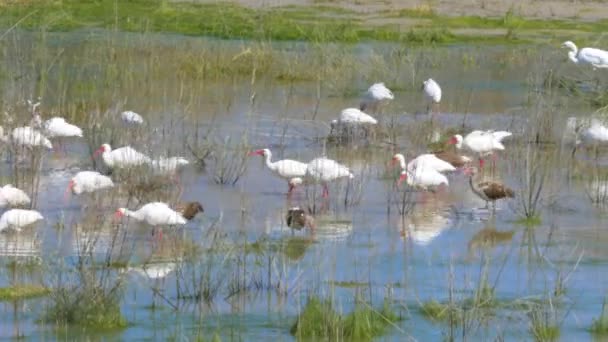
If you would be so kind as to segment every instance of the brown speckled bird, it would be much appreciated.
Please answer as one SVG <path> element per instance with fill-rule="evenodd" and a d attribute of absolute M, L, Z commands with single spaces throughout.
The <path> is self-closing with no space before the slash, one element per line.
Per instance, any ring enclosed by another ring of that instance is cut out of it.
<path fill-rule="evenodd" d="M 176 211 L 180 213 L 185 219 L 189 221 L 193 219 L 199 212 L 202 213 L 204 212 L 203 206 L 198 202 L 184 202 L 186 203 L 181 203 L 176 206 Z"/>
<path fill-rule="evenodd" d="M 291 229 L 300 230 L 305 227 L 309 228 L 313 233 L 316 227 L 314 219 L 311 215 L 307 214 L 304 210 L 298 207 L 289 208 L 286 216 L 287 226 L 291 228 Z"/>
<path fill-rule="evenodd" d="M 495 201 L 506 198 L 514 198 L 515 196 L 514 191 L 503 184 L 498 182 L 489 181 L 485 182 L 479 182 L 473 179 L 477 173 L 477 168 L 472 167 L 465 170 L 465 173 L 469 175 L 469 183 L 471 188 L 473 192 L 486 202 L 486 209 L 488 206 L 488 202 L 492 202 L 494 211 L 496 207 Z"/>

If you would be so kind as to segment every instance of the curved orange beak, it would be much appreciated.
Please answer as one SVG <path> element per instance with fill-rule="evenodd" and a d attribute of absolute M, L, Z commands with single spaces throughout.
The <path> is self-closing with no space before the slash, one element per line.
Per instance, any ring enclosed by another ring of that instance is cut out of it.
<path fill-rule="evenodd" d="M 260 150 L 253 151 L 248 153 L 249 156 L 258 155 L 262 155 L 264 154 L 264 150 L 260 149 Z"/>
<path fill-rule="evenodd" d="M 455 137 L 451 137 L 447 142 L 448 144 L 453 145 L 458 143 L 458 141 L 456 137 L 454 136 Z"/>

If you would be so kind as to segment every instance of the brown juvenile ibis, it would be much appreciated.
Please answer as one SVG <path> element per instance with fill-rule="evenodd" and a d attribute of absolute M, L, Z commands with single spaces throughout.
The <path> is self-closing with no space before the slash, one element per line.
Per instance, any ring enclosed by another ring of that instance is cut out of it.
<path fill-rule="evenodd" d="M 202 213 L 204 212 L 204 209 L 202 205 L 198 202 L 184 202 L 186 203 L 181 203 L 176 206 L 176 211 L 182 215 L 185 219 L 189 221 L 193 219 L 199 212 Z"/>
<path fill-rule="evenodd" d="M 488 208 L 488 202 L 492 202 L 494 211 L 496 208 L 496 201 L 501 199 L 510 198 L 514 198 L 515 195 L 513 190 L 501 183 L 492 181 L 480 182 L 474 179 L 478 171 L 478 169 L 474 167 L 471 167 L 465 170 L 465 174 L 469 175 L 469 183 L 471 188 L 473 192 L 486 202 L 486 208 Z"/>
<path fill-rule="evenodd" d="M 305 227 L 310 229 L 313 233 L 316 227 L 314 217 L 313 217 L 307 213 L 302 209 L 298 207 L 293 207 L 288 210 L 286 217 L 287 226 L 291 228 L 291 229 L 300 230 Z"/>
<path fill-rule="evenodd" d="M 461 168 L 467 166 L 472 160 L 471 158 L 464 155 L 459 154 L 455 152 L 446 150 L 441 150 L 443 151 L 438 151 L 433 153 L 436 157 L 450 164 L 456 168 Z"/>

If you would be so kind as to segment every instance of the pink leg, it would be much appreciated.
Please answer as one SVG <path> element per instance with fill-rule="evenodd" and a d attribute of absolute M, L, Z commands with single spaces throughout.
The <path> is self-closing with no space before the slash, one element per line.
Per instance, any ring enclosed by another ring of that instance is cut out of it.
<path fill-rule="evenodd" d="M 291 184 L 289 184 L 287 195 L 287 197 L 291 197 L 291 196 L 293 192 L 295 187 Z"/>
<path fill-rule="evenodd" d="M 328 186 L 325 183 L 323 186 L 323 198 L 328 198 L 329 196 Z"/>
<path fill-rule="evenodd" d="M 485 162 L 483 158 L 481 156 L 479 159 L 479 165 L 480 169 L 483 169 Z"/>

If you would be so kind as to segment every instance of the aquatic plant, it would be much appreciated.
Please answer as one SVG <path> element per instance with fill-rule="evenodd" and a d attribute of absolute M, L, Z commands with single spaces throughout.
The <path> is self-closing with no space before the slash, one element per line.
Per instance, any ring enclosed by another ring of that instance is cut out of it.
<path fill-rule="evenodd" d="M 22 299 L 26 299 L 46 296 L 50 293 L 50 289 L 40 286 L 28 284 L 19 284 L 6 287 L 0 287 L 0 301 L 10 301 Z"/>
<path fill-rule="evenodd" d="M 356 305 L 354 311 L 345 316 L 341 315 L 334 311 L 333 306 L 329 300 L 323 301 L 318 298 L 314 297 L 309 297 L 305 306 L 290 330 L 291 334 L 300 340 L 318 339 L 371 341 L 372 339 L 384 334 L 388 328 L 401 319 L 393 310 L 387 301 L 379 311 L 374 309 L 365 303 L 360 302 Z"/>
<path fill-rule="evenodd" d="M 594 318 L 590 328 L 591 332 L 596 335 L 604 335 L 608 334 L 608 313 L 606 305 L 606 299 L 605 297 L 602 303 L 602 310 L 599 317 L 595 319 Z"/>

